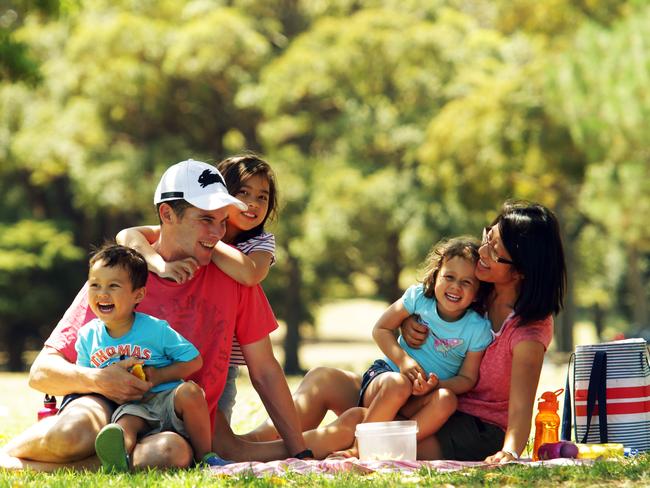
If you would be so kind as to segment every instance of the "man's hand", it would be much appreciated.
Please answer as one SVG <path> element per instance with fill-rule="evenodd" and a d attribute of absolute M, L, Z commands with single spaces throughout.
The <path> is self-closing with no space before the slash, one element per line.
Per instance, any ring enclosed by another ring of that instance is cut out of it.
<path fill-rule="evenodd" d="M 413 316 L 410 316 L 404 320 L 401 325 L 401 333 L 408 345 L 414 348 L 419 348 L 425 341 L 429 333 L 428 327 L 418 322 Z"/>
<path fill-rule="evenodd" d="M 127 370 L 141 361 L 136 358 L 131 357 L 112 364 L 105 368 L 93 370 L 96 392 L 103 395 L 119 404 L 125 403 L 129 401 L 138 400 L 153 386 L 151 382 L 141 380 Z"/>

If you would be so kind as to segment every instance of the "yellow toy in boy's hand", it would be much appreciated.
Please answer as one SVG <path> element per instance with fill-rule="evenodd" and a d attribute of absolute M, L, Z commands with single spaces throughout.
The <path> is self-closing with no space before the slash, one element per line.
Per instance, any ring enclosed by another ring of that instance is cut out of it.
<path fill-rule="evenodd" d="M 136 364 L 131 368 L 130 372 L 141 380 L 146 381 L 146 376 L 142 366 L 142 364 Z"/>

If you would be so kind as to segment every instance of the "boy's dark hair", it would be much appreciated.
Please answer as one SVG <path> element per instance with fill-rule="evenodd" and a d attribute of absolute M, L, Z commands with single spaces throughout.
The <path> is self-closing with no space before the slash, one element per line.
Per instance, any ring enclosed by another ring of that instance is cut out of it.
<path fill-rule="evenodd" d="M 523 275 L 519 296 L 514 306 L 514 312 L 520 319 L 519 325 L 525 325 L 545 318 L 551 314 L 557 314 L 562 309 L 566 285 L 566 267 L 559 224 L 555 215 L 547 208 L 539 204 L 522 201 L 506 201 L 500 214 L 491 225 L 498 225 L 501 238 L 512 259 L 514 268 Z"/>
<path fill-rule="evenodd" d="M 427 256 L 425 263 L 423 286 L 424 296 L 431 298 L 435 298 L 435 283 L 440 270 L 444 262 L 455 257 L 463 258 L 473 263 L 477 262 L 479 258 L 478 248 L 481 246 L 478 240 L 470 236 L 460 236 L 449 239 L 443 239 L 434 245 Z M 491 288 L 489 284 L 479 281 L 479 288 L 475 299 L 470 308 L 481 314 L 485 312 L 487 294 Z"/>
<path fill-rule="evenodd" d="M 89 268 L 101 260 L 106 267 L 121 266 L 126 270 L 129 276 L 133 291 L 146 285 L 148 274 L 147 264 L 143 256 L 138 252 L 128 247 L 112 243 L 107 243 L 94 251 L 89 261 Z"/>
<path fill-rule="evenodd" d="M 246 153 L 241 155 L 228 158 L 223 160 L 216 165 L 217 168 L 224 178 L 228 192 L 235 197 L 247 179 L 256 175 L 262 175 L 268 180 L 269 186 L 268 208 L 267 213 L 262 222 L 255 227 L 247 231 L 242 232 L 235 238 L 235 243 L 239 243 L 261 234 L 264 230 L 264 226 L 268 219 L 272 220 L 277 216 L 278 192 L 275 175 L 269 164 L 259 156 L 253 153 Z"/>

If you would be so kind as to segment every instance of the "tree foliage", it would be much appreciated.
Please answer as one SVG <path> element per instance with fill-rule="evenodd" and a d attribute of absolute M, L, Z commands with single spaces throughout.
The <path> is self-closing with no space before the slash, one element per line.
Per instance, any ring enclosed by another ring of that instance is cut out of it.
<path fill-rule="evenodd" d="M 392 301 L 412 281 L 429 247 L 442 237 L 463 233 L 478 235 L 506 198 L 524 198 L 543 202 L 560 215 L 572 275 L 567 308 L 558 323 L 558 347 L 571 349 L 571 326 L 580 313 L 621 314 L 637 324 L 647 322 L 648 263 L 650 237 L 646 223 L 650 197 L 645 131 L 648 124 L 649 10 L 642 1 L 474 0 L 179 0 L 43 1 L 0 2 L 0 215 L 3 280 L 0 313 L 0 330 L 12 345 L 12 369 L 27 338 L 46 334 L 82 280 L 86 251 L 126 226 L 154 221 L 151 198 L 158 177 L 169 164 L 191 157 L 213 162 L 246 148 L 262 152 L 277 172 L 283 208 L 272 230 L 277 234 L 278 262 L 264 285 L 276 313 L 288 324 L 286 369 L 300 371 L 297 352 L 301 327 L 312 322 L 313 310 L 325 300 L 362 294 Z"/>

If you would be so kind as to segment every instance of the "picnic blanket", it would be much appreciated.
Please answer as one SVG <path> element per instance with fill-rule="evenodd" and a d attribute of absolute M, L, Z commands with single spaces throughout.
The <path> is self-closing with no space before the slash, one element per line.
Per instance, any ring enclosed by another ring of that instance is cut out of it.
<path fill-rule="evenodd" d="M 214 475 L 252 475 L 257 477 L 272 476 L 281 476 L 289 473 L 306 474 L 336 474 L 346 472 L 351 472 L 363 474 L 400 472 L 406 474 L 411 474 L 424 468 L 433 471 L 445 472 L 454 471 L 470 468 L 479 468 L 492 469 L 503 465 L 488 464 L 484 462 L 457 461 L 449 460 L 427 461 L 360 461 L 356 458 L 315 460 L 302 460 L 290 458 L 285 460 L 266 462 L 241 462 L 219 467 L 210 467 Z M 594 460 L 584 459 L 572 459 L 561 458 L 551 460 L 534 462 L 524 459 L 510 463 L 531 466 L 570 466 L 592 464 Z"/>

